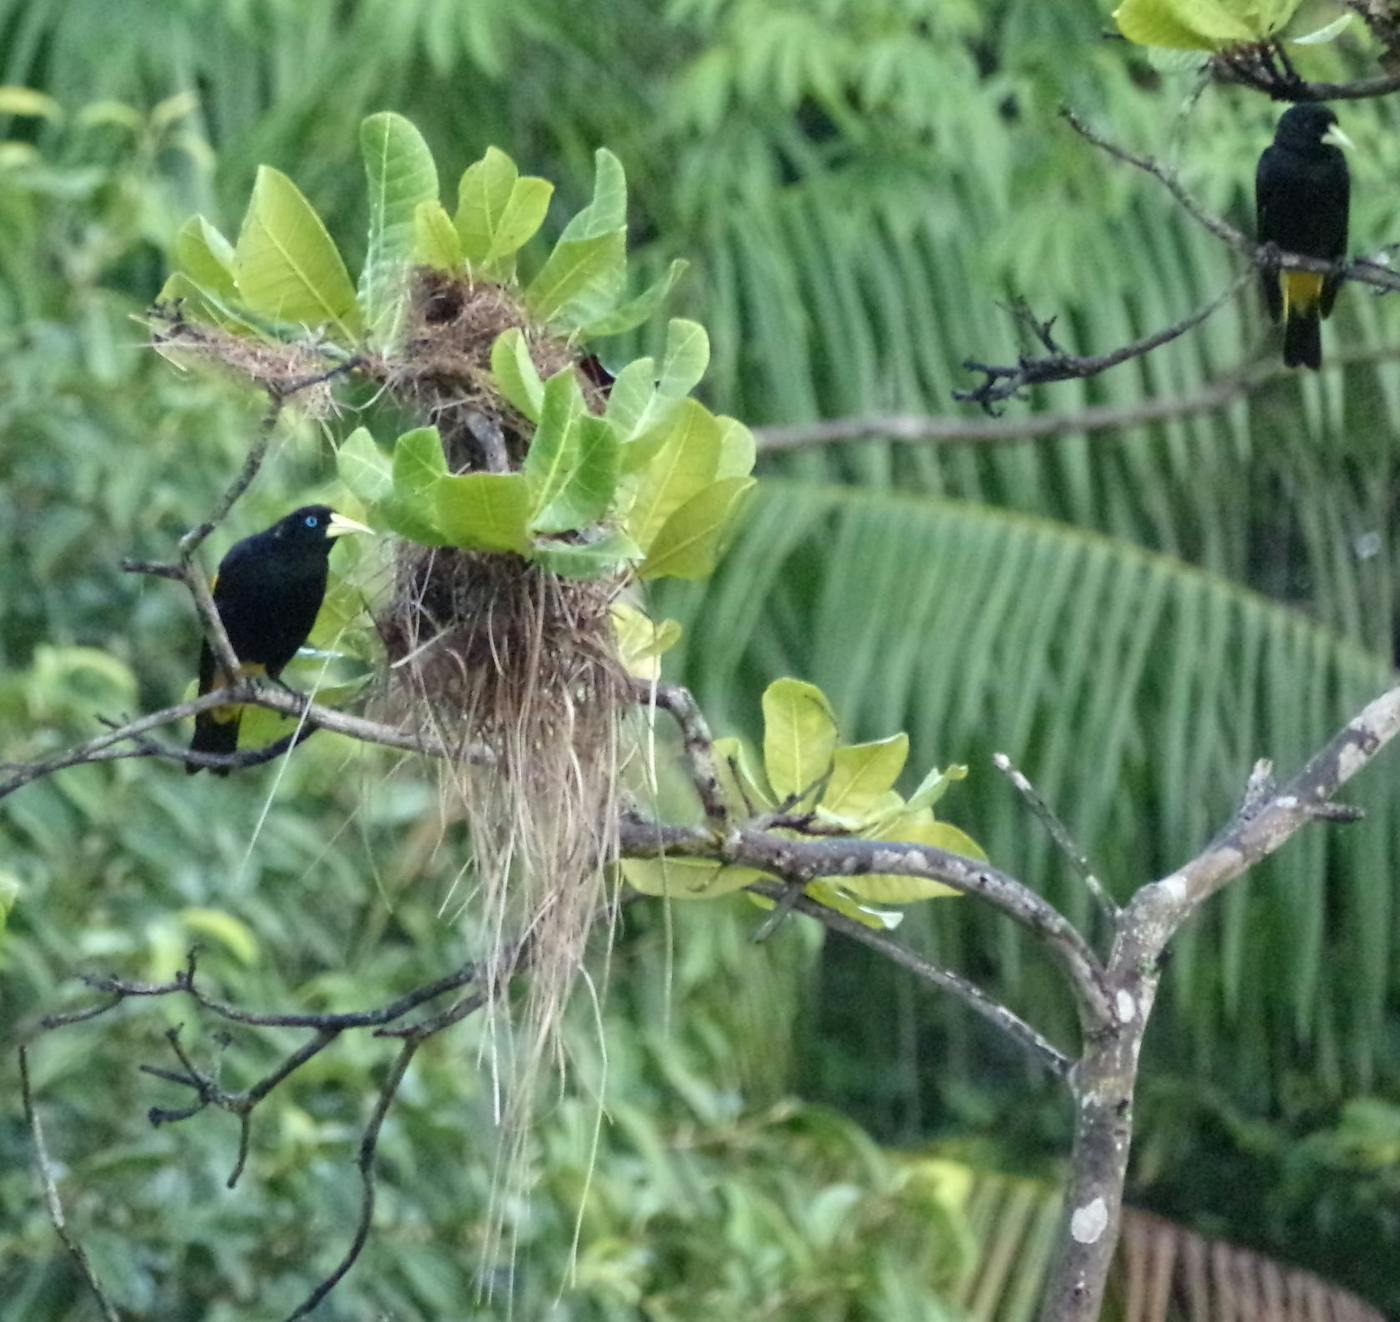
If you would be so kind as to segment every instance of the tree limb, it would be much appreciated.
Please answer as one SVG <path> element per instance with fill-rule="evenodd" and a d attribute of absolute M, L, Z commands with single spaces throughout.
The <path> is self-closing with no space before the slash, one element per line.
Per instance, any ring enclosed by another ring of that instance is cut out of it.
<path fill-rule="evenodd" d="M 1013 1040 L 1053 1075 L 1064 1079 L 1074 1062 L 1017 1015 L 962 976 L 934 965 L 881 933 L 805 896 L 797 886 L 784 886 L 775 882 L 760 882 L 748 887 L 750 891 L 776 901 L 788 901 L 792 910 L 812 918 L 826 927 L 870 948 L 910 972 L 920 980 L 957 997 Z"/>

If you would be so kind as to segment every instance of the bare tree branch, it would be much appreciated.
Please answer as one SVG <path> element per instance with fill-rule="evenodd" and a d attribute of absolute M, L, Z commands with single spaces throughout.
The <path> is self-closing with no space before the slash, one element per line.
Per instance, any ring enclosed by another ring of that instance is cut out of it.
<path fill-rule="evenodd" d="M 841 443 L 870 442 L 1009 445 L 1061 437 L 1115 431 L 1217 412 L 1271 382 L 1296 376 L 1295 370 L 1272 361 L 1257 364 L 1212 383 L 1194 395 L 1146 399 L 1129 405 L 1095 405 L 1069 413 L 1032 413 L 1013 419 L 939 416 L 918 413 L 848 417 L 763 427 L 754 430 L 760 451 L 768 454 Z M 1380 347 L 1329 353 L 1321 368 L 1322 372 L 1400 359 L 1400 348 Z"/>
<path fill-rule="evenodd" d="M 721 836 L 706 828 L 671 826 L 626 816 L 620 822 L 620 849 L 629 857 L 683 857 L 718 860 L 733 865 L 754 868 L 791 883 L 804 885 L 816 879 L 888 874 L 934 880 L 965 894 L 979 897 L 1031 932 L 1060 966 L 1070 984 L 1086 1033 L 1113 1019 L 1113 1009 L 1102 967 L 1090 946 L 1066 918 L 1024 884 L 989 865 L 925 845 L 848 837 L 829 840 L 798 839 L 739 826 Z"/>
<path fill-rule="evenodd" d="M 824 926 L 874 950 L 907 970 L 923 982 L 954 995 L 1006 1034 L 1054 1076 L 1064 1078 L 1072 1067 L 1073 1061 L 1017 1015 L 961 975 L 939 968 L 881 933 L 803 895 L 800 887 L 773 883 L 755 883 L 747 889 L 776 901 L 786 901 L 794 911 L 815 919 Z"/>
<path fill-rule="evenodd" d="M 450 750 L 426 736 L 323 706 L 293 691 L 247 680 L 163 709 L 111 729 L 108 733 L 46 758 L 26 763 L 0 763 L 0 769 L 11 774 L 0 783 L 0 800 L 28 784 L 68 767 L 104 761 L 157 757 L 203 767 L 236 769 L 267 762 L 307 736 L 304 730 L 274 744 L 275 752 L 260 749 L 227 755 L 202 754 L 158 745 L 145 738 L 148 732 L 218 706 L 233 705 L 257 706 L 306 721 L 306 725 L 346 735 L 359 741 L 440 758 L 457 757 L 487 765 L 494 761 L 494 753 L 483 745 L 472 744 L 461 750 Z"/>

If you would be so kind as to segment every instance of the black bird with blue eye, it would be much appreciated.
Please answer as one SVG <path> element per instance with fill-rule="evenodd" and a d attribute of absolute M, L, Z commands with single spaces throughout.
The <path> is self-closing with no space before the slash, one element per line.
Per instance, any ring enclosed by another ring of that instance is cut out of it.
<path fill-rule="evenodd" d="M 329 553 L 338 536 L 371 530 L 321 504 L 298 508 L 267 529 L 237 542 L 221 560 L 212 585 L 213 600 L 243 674 L 277 678 L 309 636 L 326 593 Z M 237 748 L 241 706 L 218 707 L 198 714 L 190 751 L 214 754 L 232 754 Z M 202 647 L 199 670 L 199 694 L 205 694 L 230 683 L 206 638 Z M 188 763 L 185 768 L 191 775 L 202 768 Z M 215 775 L 227 775 L 227 768 L 214 768 Z"/>

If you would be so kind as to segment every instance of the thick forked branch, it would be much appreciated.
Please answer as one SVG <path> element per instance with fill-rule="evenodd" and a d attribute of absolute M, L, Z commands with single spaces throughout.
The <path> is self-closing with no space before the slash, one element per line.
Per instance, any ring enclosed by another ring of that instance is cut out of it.
<path fill-rule="evenodd" d="M 1089 1039 L 1074 1072 L 1076 1130 L 1065 1209 L 1065 1229 L 1043 1303 L 1042 1322 L 1092 1322 L 1097 1318 L 1120 1227 L 1123 1189 L 1132 1132 L 1132 1104 L 1139 1054 L 1167 945 L 1181 927 L 1209 897 L 1269 856 L 1311 821 L 1354 820 L 1354 811 L 1337 812 L 1335 794 L 1400 734 L 1400 689 L 1399 685 L 1379 696 L 1343 727 L 1292 779 L 1279 788 L 1256 769 L 1237 817 L 1192 860 L 1166 878 L 1140 888 L 1119 917 L 1106 975 L 1116 1013 L 1110 1032 Z"/>

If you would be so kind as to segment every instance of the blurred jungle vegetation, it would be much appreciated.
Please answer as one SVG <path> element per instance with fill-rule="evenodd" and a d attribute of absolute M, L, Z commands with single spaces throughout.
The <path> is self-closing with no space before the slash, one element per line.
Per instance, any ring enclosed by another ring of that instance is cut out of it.
<path fill-rule="evenodd" d="M 706 402 L 755 426 L 894 412 L 953 414 L 965 357 L 1007 362 L 1021 349 L 1003 303 L 1022 295 L 1073 349 L 1101 351 L 1184 316 L 1229 282 L 1235 259 L 1143 177 L 1098 155 L 1059 121 L 1068 104 L 1118 141 L 1173 162 L 1204 203 L 1250 229 L 1253 168 L 1278 108 L 1111 39 L 1097 0 L 272 0 L 0 0 L 0 757 L 14 762 L 89 736 L 106 717 L 178 700 L 193 676 L 197 621 L 175 586 L 119 574 L 121 555 L 162 556 L 223 490 L 256 428 L 260 403 L 228 381 L 161 362 L 138 319 L 161 285 L 176 224 L 198 210 L 232 233 L 259 162 L 293 174 L 354 263 L 366 225 L 355 130 L 363 114 L 390 107 L 418 123 L 447 173 L 499 143 L 526 169 L 559 180 L 563 215 L 587 198 L 594 148 L 606 144 L 627 167 L 635 258 L 650 272 L 690 259 L 672 310 L 705 322 L 715 351 Z M 1400 627 L 1400 328 L 1392 302 L 1351 286 L 1323 337 L 1332 366 L 1316 376 L 1280 377 L 1213 413 L 1023 444 L 907 445 L 873 441 L 760 456 L 760 496 L 715 579 L 656 592 L 654 605 L 687 625 L 672 673 L 695 689 L 716 729 L 753 735 L 762 688 L 781 673 L 822 684 L 853 738 L 909 730 L 913 765 L 969 763 L 946 808 L 1007 869 L 1089 924 L 1089 901 L 989 762 L 1002 749 L 1030 774 L 1121 894 L 1188 858 L 1230 814 L 1256 756 L 1290 768 L 1394 675 Z M 1068 1147 L 1067 1101 L 978 1020 L 796 918 L 755 946 L 756 911 L 738 897 L 720 906 L 633 906 L 611 962 L 601 1021 L 576 1004 L 570 1082 L 543 1102 L 530 1153 L 534 1192 L 507 1212 L 515 1256 L 481 1256 L 494 1159 L 493 1101 L 480 1026 L 467 1025 L 422 1052 L 384 1131 L 377 1226 L 364 1260 L 317 1315 L 330 1319 L 495 1317 L 578 1319 L 1006 1317 L 1028 1306 L 1011 1272 L 974 1294 L 975 1263 L 1030 1243 L 1027 1216 L 978 1214 L 976 1183 L 997 1174 L 1052 1181 Z M 243 1005 L 348 1008 L 384 1000 L 457 964 L 482 936 L 448 898 L 457 868 L 430 771 L 322 735 L 283 763 L 224 782 L 141 761 L 71 771 L 0 804 L 0 1315 L 56 1322 L 93 1316 L 35 1191 L 11 1050 L 19 1022 L 73 1000 L 76 969 L 167 978 L 197 940 L 209 983 Z M 1367 823 L 1307 834 L 1211 905 L 1177 944 L 1145 1052 L 1131 1202 L 1321 1274 L 1400 1312 L 1400 778 L 1387 760 L 1355 788 Z M 249 1171 L 227 1192 L 237 1127 L 223 1116 L 152 1130 L 143 1112 L 178 1099 L 135 1064 L 164 1062 L 161 1029 L 185 1019 L 188 1048 L 241 1081 L 272 1060 L 273 1043 L 196 1024 L 189 1007 L 161 1001 L 43 1039 L 34 1073 L 73 1225 L 131 1317 L 234 1319 L 288 1310 L 341 1253 L 359 1204 L 353 1152 L 388 1047 L 346 1038 L 259 1110 Z M 1277 348 L 1252 295 L 1143 361 L 1012 404 L 1007 415 L 1190 396 Z M 974 977 L 1061 1040 L 1073 1040 L 1072 1008 L 1023 936 L 965 902 L 912 909 L 900 937 Z M 1353 250 L 1394 242 L 1400 136 L 1393 97 L 1339 108 L 1353 139 Z M 328 488 L 333 454 L 318 425 L 284 427 L 272 461 L 215 549 Z M 1372 71 L 1364 32 L 1296 56 L 1316 78 Z"/>

